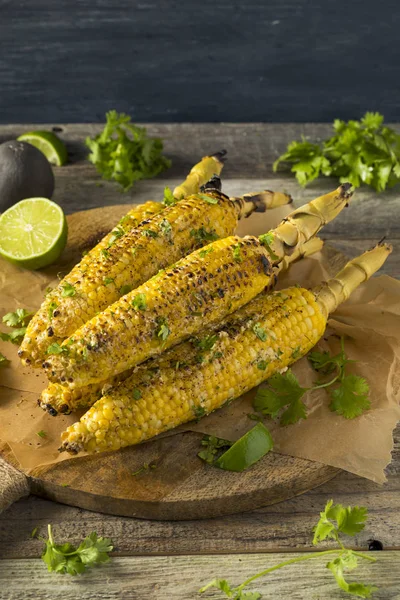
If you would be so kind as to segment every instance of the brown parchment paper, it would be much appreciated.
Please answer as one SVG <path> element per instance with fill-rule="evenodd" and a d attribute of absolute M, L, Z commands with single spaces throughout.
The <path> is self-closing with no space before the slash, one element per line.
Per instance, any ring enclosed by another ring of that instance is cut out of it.
<path fill-rule="evenodd" d="M 352 368 L 354 372 L 365 377 L 370 384 L 371 410 L 354 420 L 347 420 L 329 411 L 329 398 L 323 389 L 308 394 L 306 400 L 309 412 L 308 419 L 284 428 L 270 419 L 265 421 L 275 440 L 275 451 L 312 460 L 343 469 L 379 483 L 385 482 L 384 468 L 391 460 L 392 432 L 400 416 L 400 282 L 386 276 L 374 278 L 359 288 L 348 301 L 339 308 L 330 320 L 326 334 L 318 347 L 336 352 L 339 348 L 338 335 L 346 335 L 345 349 L 350 357 L 359 361 Z M 0 369 L 0 439 L 8 444 L 20 466 L 26 473 L 31 473 L 38 466 L 72 458 L 58 453 L 60 433 L 80 416 L 74 415 L 53 418 L 41 410 L 36 403 L 40 393 L 47 383 L 40 371 L 22 367 L 17 356 L 17 346 L 0 341 L 0 351 L 11 360 L 10 366 Z M 46 286 L 56 283 L 57 265 L 41 273 L 22 270 L 0 259 L 0 316 L 19 307 L 35 310 L 40 306 Z M 169 435 L 187 430 L 213 434 L 234 441 L 255 425 L 246 415 L 253 412 L 252 405 L 255 389 L 231 404 L 196 423 L 189 423 L 173 431 Z M 324 247 L 323 251 L 292 266 L 289 272 L 282 275 L 278 285 L 279 290 L 295 283 L 308 287 L 316 285 L 336 272 L 343 264 L 342 257 L 330 248 Z M 254 215 L 239 225 L 240 235 L 261 233 L 276 225 L 290 209 L 284 207 L 261 215 Z M 305 358 L 293 365 L 293 370 L 302 385 L 310 385 L 316 376 Z M 46 438 L 37 435 L 40 430 L 46 432 Z"/>

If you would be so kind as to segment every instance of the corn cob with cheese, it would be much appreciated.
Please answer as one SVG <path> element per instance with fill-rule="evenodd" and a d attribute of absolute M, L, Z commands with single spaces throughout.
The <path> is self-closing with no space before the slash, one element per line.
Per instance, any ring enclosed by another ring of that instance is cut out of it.
<path fill-rule="evenodd" d="M 63 432 L 61 449 L 75 454 L 83 450 L 91 453 L 117 449 L 141 442 L 184 423 L 210 413 L 256 386 L 302 357 L 318 342 L 325 330 L 328 317 L 357 287 L 381 267 L 392 249 L 388 244 L 382 244 L 351 261 L 332 279 L 311 291 L 300 287 L 292 287 L 279 292 L 263 293 L 225 320 L 218 332 L 210 331 L 199 339 L 183 343 L 144 365 L 139 366 L 132 376 L 98 400 L 81 419 Z"/>
<path fill-rule="evenodd" d="M 85 298 L 85 283 L 93 274 L 93 265 L 98 265 L 112 246 L 140 223 L 165 209 L 165 205 L 159 202 L 150 201 L 132 208 L 106 236 L 86 255 L 81 260 L 51 293 L 47 295 L 39 310 L 30 322 L 19 352 L 20 357 L 24 363 L 34 366 L 41 366 L 47 347 L 51 342 L 58 342 L 73 333 L 75 329 L 83 323 L 82 318 L 76 318 L 71 314 L 61 316 L 62 308 L 64 304 L 71 308 L 77 303 L 77 310 L 81 309 Z M 216 174 L 220 174 L 223 167 L 223 162 L 226 151 L 223 150 L 211 156 L 206 156 L 192 168 L 185 181 L 174 189 L 173 196 L 178 200 L 186 196 L 200 191 L 200 188 Z M 90 306 L 86 306 L 87 320 L 98 311 L 93 302 L 93 311 Z M 66 294 L 76 294 L 78 289 L 82 295 L 79 302 Z M 110 304 L 117 298 L 111 295 Z M 57 316 L 59 324 L 57 328 Z M 82 316 L 84 311 L 80 310 Z"/>
<path fill-rule="evenodd" d="M 79 388 L 71 389 L 66 386 L 56 383 L 51 383 L 43 390 L 37 404 L 43 409 L 47 411 L 50 415 L 55 416 L 60 413 L 67 414 L 74 411 L 92 406 L 101 396 L 105 394 L 105 390 L 115 386 L 129 377 L 132 373 L 134 369 L 130 369 L 105 381 L 89 385 L 83 388 Z M 310 240 L 300 247 L 293 253 L 282 261 L 276 270 L 276 275 L 281 271 L 288 268 L 292 262 L 296 261 L 304 257 L 309 256 L 319 251 L 324 244 L 320 238 L 315 237 Z"/>
<path fill-rule="evenodd" d="M 215 242 L 189 255 L 125 296 L 76 331 L 72 337 L 64 342 L 55 354 L 49 355 L 43 364 L 50 381 L 64 383 L 72 388 L 95 383 L 124 371 L 154 356 L 207 327 L 216 325 L 226 316 L 247 303 L 265 288 L 274 284 L 274 269 L 284 258 L 317 233 L 322 226 L 331 220 L 346 206 L 351 195 L 350 184 L 345 184 L 333 192 L 314 200 L 290 214 L 275 230 L 258 238 L 250 236 L 243 238 L 232 236 Z"/>

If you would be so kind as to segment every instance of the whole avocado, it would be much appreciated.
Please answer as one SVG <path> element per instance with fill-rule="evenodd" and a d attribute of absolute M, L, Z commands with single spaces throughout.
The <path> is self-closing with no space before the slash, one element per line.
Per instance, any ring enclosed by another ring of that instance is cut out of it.
<path fill-rule="evenodd" d="M 54 191 L 54 175 L 50 164 L 44 155 L 36 148 L 28 143 L 12 140 L 0 144 L 0 212 L 2 212 L 20 200 L 35 197 L 44 197 L 50 199 Z"/>

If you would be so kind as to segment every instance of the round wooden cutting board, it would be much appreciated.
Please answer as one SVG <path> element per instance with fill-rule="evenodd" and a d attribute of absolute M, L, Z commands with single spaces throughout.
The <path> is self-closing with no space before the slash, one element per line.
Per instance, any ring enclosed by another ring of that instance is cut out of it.
<path fill-rule="evenodd" d="M 111 453 L 63 461 L 54 465 L 37 468 L 29 478 L 32 493 L 57 501 L 87 509 L 111 514 L 151 519 L 186 520 L 212 517 L 254 509 L 288 499 L 311 489 L 327 481 L 336 475 L 340 470 L 318 463 L 271 452 L 245 473 L 235 473 L 218 470 L 205 464 L 197 458 L 202 434 L 185 432 L 154 440 L 138 446 Z M 127 210 L 126 204 L 76 213 L 68 217 L 69 233 L 68 245 L 60 263 L 61 268 L 78 260 L 84 250 L 93 246 Z M 145 464 L 156 464 L 155 469 L 146 469 L 134 475 Z"/>

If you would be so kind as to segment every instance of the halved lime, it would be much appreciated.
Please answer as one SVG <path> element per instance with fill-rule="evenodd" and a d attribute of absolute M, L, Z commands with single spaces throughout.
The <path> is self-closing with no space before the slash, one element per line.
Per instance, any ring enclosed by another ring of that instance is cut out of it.
<path fill-rule="evenodd" d="M 67 224 L 65 216 L 60 206 L 45 198 L 29 198 L 19 202 L 0 215 L 0 256 L 24 268 L 35 270 L 54 263 L 60 255 L 66 244 L 67 238 Z"/>
<path fill-rule="evenodd" d="M 47 131 L 34 131 L 32 132 L 28 132 L 21 135 L 16 139 L 19 141 L 23 141 L 34 146 L 42 152 L 50 163 L 60 167 L 67 162 L 67 150 L 65 145 L 54 133 Z"/>

